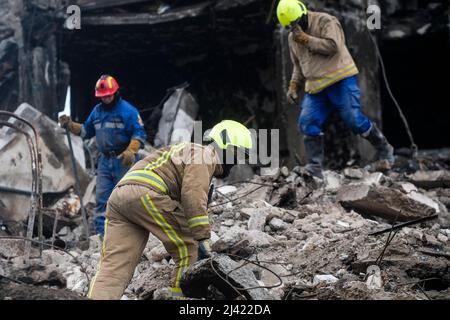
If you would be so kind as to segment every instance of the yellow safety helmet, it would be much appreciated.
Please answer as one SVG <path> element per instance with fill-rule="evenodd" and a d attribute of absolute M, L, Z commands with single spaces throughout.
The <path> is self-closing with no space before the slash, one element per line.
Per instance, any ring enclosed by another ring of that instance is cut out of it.
<path fill-rule="evenodd" d="M 242 124 L 238 122 L 231 120 L 224 120 L 214 126 L 211 130 L 205 132 L 205 140 L 209 140 L 211 139 L 216 143 L 218 147 L 225 150 L 230 145 L 247 149 L 251 149 L 253 145 L 252 140 L 251 132 Z"/>
<path fill-rule="evenodd" d="M 293 22 L 297 20 L 308 13 L 307 7 L 301 1 L 295 0 L 280 0 L 277 9 L 277 16 L 280 23 L 285 29 L 288 26 Z"/>

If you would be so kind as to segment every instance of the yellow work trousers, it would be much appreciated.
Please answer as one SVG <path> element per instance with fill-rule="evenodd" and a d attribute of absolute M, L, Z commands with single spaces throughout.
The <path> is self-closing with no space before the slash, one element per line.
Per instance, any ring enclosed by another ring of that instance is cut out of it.
<path fill-rule="evenodd" d="M 97 272 L 91 283 L 88 297 L 92 299 L 120 299 L 133 275 L 148 240 L 149 231 L 160 240 L 175 262 L 175 269 L 173 273 L 174 282 L 172 290 L 176 294 L 182 293 L 179 284 L 181 276 L 188 266 L 197 260 L 198 243 L 194 240 L 180 206 L 178 202 L 172 200 L 169 196 L 137 184 L 130 184 L 115 188 L 111 195 L 107 205 L 104 239 L 102 247 L 101 259 L 97 268 Z"/>

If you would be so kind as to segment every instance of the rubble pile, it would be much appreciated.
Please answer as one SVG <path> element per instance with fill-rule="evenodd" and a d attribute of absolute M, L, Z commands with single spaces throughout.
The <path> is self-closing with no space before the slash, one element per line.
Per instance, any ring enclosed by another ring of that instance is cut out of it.
<path fill-rule="evenodd" d="M 358 168 L 347 168 L 341 171 L 325 171 L 323 181 L 305 175 L 299 166 L 290 171 L 284 167 L 263 176 L 255 175 L 248 181 L 216 186 L 213 200 L 209 206 L 210 219 L 213 229 L 211 241 L 215 255 L 212 263 L 208 260 L 200 261 L 189 268 L 182 279 L 183 290 L 190 299 L 237 299 L 239 294 L 245 299 L 450 299 L 450 220 L 449 216 L 450 194 L 446 178 L 450 172 L 443 168 L 439 171 L 395 172 L 386 173 L 372 172 Z M 22 297 L 10 287 L 30 286 L 61 291 L 61 298 L 69 290 L 81 297 L 87 294 L 89 283 L 94 275 L 100 257 L 101 245 L 99 236 L 92 236 L 88 243 L 82 240 L 82 227 L 67 226 L 59 230 L 57 237 L 65 243 L 66 251 L 51 249 L 44 250 L 40 259 L 38 248 L 33 248 L 31 261 L 23 263 L 23 239 L 0 239 L 0 286 L 6 290 L 3 298 Z M 151 235 L 140 262 L 122 299 L 170 299 L 170 276 L 174 263 L 158 239 Z M 417 220 L 425 219 L 391 231 L 391 226 Z M 372 234 L 383 230 L 389 231 L 379 234 Z"/>

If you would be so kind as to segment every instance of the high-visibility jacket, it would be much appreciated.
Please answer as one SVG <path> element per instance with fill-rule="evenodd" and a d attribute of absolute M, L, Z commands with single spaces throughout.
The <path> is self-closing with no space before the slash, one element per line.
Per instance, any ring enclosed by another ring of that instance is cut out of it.
<path fill-rule="evenodd" d="M 128 184 L 138 184 L 146 186 L 158 192 L 169 195 L 172 199 L 178 201 L 185 216 L 186 220 L 195 240 L 210 238 L 211 231 L 207 211 L 208 194 L 212 177 L 222 173 L 222 166 L 219 158 L 216 152 L 212 146 L 204 146 L 193 143 L 184 142 L 159 149 L 154 152 L 145 158 L 137 162 L 121 180 L 116 186 Z"/>
<path fill-rule="evenodd" d="M 312 94 L 317 93 L 337 82 L 348 77 L 358 74 L 358 70 L 351 56 L 345 43 L 345 36 L 342 27 L 337 18 L 326 13 L 312 12 L 308 12 L 309 24 L 308 30 L 304 31 L 310 36 L 307 45 L 296 43 L 292 31 L 288 37 L 291 58 L 293 65 L 293 71 L 291 81 L 299 82 L 305 80 L 305 92 Z"/>

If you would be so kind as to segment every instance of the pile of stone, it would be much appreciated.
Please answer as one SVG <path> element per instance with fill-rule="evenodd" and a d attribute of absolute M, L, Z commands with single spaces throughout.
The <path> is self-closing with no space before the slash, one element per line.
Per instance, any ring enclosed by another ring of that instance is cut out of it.
<path fill-rule="evenodd" d="M 203 298 L 208 299 L 237 298 L 236 290 L 231 290 L 230 285 L 220 279 L 227 276 L 243 297 L 251 299 L 449 299 L 450 235 L 448 171 L 419 171 L 414 174 L 369 172 L 359 168 L 347 168 L 342 171 L 325 171 L 323 181 L 308 177 L 298 166 L 291 171 L 286 168 L 274 170 L 271 175 L 261 176 L 256 175 L 246 182 L 217 186 L 213 201 L 209 206 L 210 221 L 213 227 L 211 242 L 215 255 L 215 272 L 206 260 L 198 262 L 188 269 L 182 281 L 185 293 L 193 299 Z M 44 250 L 41 258 L 32 259 L 26 264 L 22 263 L 23 257 L 17 255 L 23 245 L 19 240 L 9 240 L 8 247 L 3 239 L 0 254 L 0 275 L 30 284 L 72 290 L 81 296 L 87 293 L 89 281 L 94 275 L 100 255 L 100 240 L 94 235 L 87 244 L 80 244 L 81 226 L 74 229 L 68 227 L 60 230 L 58 237 L 74 246 L 67 249 L 69 254 L 56 250 Z M 147 246 L 122 299 L 169 299 L 167 288 L 174 263 L 158 239 L 151 235 Z M 399 228 L 391 241 L 387 243 L 395 232 L 387 232 L 377 235 L 370 234 L 398 224 L 423 218 L 427 221 Z M 253 285 L 260 289 L 245 290 Z"/>

